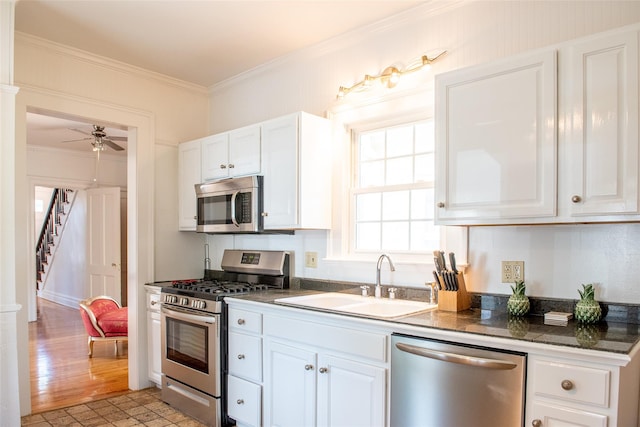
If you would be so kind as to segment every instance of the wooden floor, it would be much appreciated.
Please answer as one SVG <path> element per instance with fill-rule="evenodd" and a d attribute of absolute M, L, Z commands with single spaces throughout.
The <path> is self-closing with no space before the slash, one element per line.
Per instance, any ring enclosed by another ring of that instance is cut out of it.
<path fill-rule="evenodd" d="M 79 310 L 67 307 L 38 298 L 38 321 L 29 323 L 31 394 L 32 414 L 128 393 L 128 349 L 126 343 L 118 343 L 118 355 L 113 342 L 95 342 L 92 359 L 88 357 L 87 335 L 83 326 Z"/>

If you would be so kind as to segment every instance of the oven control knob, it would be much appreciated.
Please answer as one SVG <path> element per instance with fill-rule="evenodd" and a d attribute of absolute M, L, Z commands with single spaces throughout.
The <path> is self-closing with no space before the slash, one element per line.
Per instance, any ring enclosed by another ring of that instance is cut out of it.
<path fill-rule="evenodd" d="M 165 302 L 170 303 L 176 303 L 177 301 L 177 296 L 173 295 L 165 295 Z"/>
<path fill-rule="evenodd" d="M 184 297 L 183 297 L 179 299 L 181 300 L 180 301 L 179 304 L 185 306 L 186 306 L 190 303 L 189 302 L 188 298 Z"/>
<path fill-rule="evenodd" d="M 196 300 L 192 301 L 192 307 L 196 309 L 205 309 L 206 307 L 206 302 L 202 300 Z"/>

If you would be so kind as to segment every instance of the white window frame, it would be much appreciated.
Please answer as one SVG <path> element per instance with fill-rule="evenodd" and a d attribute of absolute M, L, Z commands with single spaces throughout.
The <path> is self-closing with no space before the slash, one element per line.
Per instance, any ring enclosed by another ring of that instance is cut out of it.
<path fill-rule="evenodd" d="M 380 250 L 375 251 L 356 248 L 356 196 L 360 194 L 364 194 L 368 192 L 380 192 L 382 193 L 391 191 L 412 190 L 427 188 L 435 189 L 435 177 L 433 182 L 421 185 L 420 183 L 414 183 L 394 185 L 385 185 L 369 189 L 364 189 L 357 187 L 357 182 L 359 175 L 358 142 L 358 136 L 369 131 L 384 130 L 405 125 L 413 124 L 430 120 L 435 124 L 435 117 L 421 117 L 408 120 L 404 117 L 400 117 L 394 120 L 387 120 L 383 121 L 377 120 L 350 129 L 351 139 L 351 176 L 349 201 L 350 213 L 349 240 L 349 252 L 356 257 L 361 256 L 365 256 L 370 257 L 380 253 Z M 380 249 L 388 254 L 392 254 L 403 259 L 417 258 L 417 260 L 440 248 L 438 247 L 423 251 L 407 250 L 400 250 Z M 438 239 L 440 243 L 446 237 L 441 230 Z"/>
<path fill-rule="evenodd" d="M 417 121 L 434 117 L 434 103 L 433 84 L 419 88 L 414 88 L 404 91 L 394 91 L 381 96 L 375 96 L 364 99 L 350 98 L 352 94 L 327 112 L 333 126 L 334 160 L 332 173 L 333 185 L 332 229 L 328 235 L 326 265 L 332 272 L 332 279 L 351 281 L 360 281 L 372 274 L 379 254 L 365 253 L 356 253 L 351 250 L 351 238 L 352 216 L 350 199 L 351 195 L 352 165 L 352 141 L 350 129 L 363 129 L 374 124 L 378 127 L 385 127 L 393 123 Z M 399 253 L 391 255 L 395 265 L 406 265 L 394 273 L 395 285 L 423 287 L 425 282 L 430 281 L 431 274 L 435 268 L 432 254 L 406 254 Z M 464 268 L 467 263 L 468 227 L 442 226 L 441 231 L 441 250 L 448 252 L 455 252 L 459 268 Z M 407 271 L 405 275 L 399 274 L 400 270 Z"/>

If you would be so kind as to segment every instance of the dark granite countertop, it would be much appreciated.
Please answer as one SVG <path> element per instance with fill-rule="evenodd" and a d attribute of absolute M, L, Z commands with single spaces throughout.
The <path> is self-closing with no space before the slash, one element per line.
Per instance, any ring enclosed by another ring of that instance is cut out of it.
<path fill-rule="evenodd" d="M 569 321 L 567 326 L 559 326 L 545 325 L 543 315 L 528 315 L 521 318 L 507 316 L 506 310 L 485 308 L 480 306 L 459 312 L 449 312 L 434 310 L 391 319 L 374 317 L 303 307 L 296 307 L 309 310 L 329 312 L 346 316 L 371 318 L 380 321 L 429 328 L 525 341 L 538 344 L 546 344 L 622 354 L 630 354 L 640 338 L 640 324 L 627 322 L 604 320 L 592 325 L 584 325 L 574 320 Z M 273 302 L 275 299 L 321 292 L 320 290 L 291 289 L 287 290 L 275 290 L 238 295 L 233 298 L 263 303 L 292 307 Z M 354 291 L 342 291 L 350 294 Z"/>

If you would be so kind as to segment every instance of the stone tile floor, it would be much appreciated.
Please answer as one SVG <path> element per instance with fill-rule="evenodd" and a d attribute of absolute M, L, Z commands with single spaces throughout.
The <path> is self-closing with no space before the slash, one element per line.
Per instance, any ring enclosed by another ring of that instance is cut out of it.
<path fill-rule="evenodd" d="M 185 415 L 161 401 L 160 389 L 154 387 L 129 393 L 124 395 L 95 401 L 61 409 L 30 415 L 22 418 L 20 425 L 34 427 L 52 427 L 67 426 L 72 427 L 95 426 L 106 426 L 129 427 L 138 426 L 161 427 L 205 427 L 203 424 Z"/>

